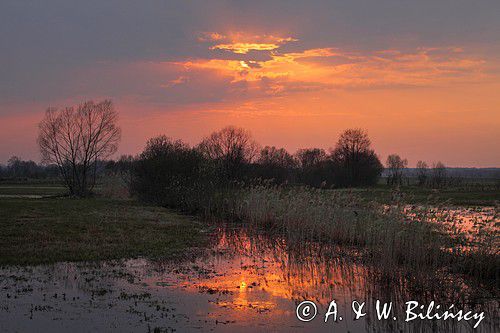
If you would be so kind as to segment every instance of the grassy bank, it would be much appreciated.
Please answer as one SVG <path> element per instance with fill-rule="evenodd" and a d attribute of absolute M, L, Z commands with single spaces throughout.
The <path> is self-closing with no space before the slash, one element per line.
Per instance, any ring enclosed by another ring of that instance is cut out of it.
<path fill-rule="evenodd" d="M 85 199 L 54 198 L 36 199 L 12 198 L 0 198 L 0 265 L 13 264 L 36 264 L 63 261 L 99 260 L 136 257 L 140 256 L 173 258 L 180 256 L 192 247 L 202 246 L 206 239 L 202 231 L 202 225 L 191 218 L 174 213 L 164 208 L 145 206 L 135 201 L 99 198 Z"/>

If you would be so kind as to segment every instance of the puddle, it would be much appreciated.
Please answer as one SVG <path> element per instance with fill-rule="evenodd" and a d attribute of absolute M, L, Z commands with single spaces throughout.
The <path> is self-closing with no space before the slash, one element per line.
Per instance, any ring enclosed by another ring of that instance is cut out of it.
<path fill-rule="evenodd" d="M 482 226 L 495 227 L 498 231 L 498 226 L 494 224 L 499 222 L 498 211 L 497 207 L 429 207 L 414 205 L 408 205 L 403 209 L 408 216 L 418 219 L 424 219 L 432 222 L 450 224 L 454 225 L 465 231 L 466 230 L 470 230 Z"/>
<path fill-rule="evenodd" d="M 499 314 L 498 290 L 475 287 L 458 278 L 430 277 L 428 283 L 419 283 L 400 277 L 389 282 L 381 278 L 374 269 L 349 261 L 337 249 L 288 249 L 285 242 L 249 233 L 241 229 L 221 229 L 215 237 L 213 247 L 196 260 L 174 264 L 140 259 L 95 264 L 81 263 L 61 263 L 48 266 L 26 267 L 7 267 L 0 269 L 0 332 L 37 332 L 41 331 L 62 332 L 129 331 L 150 332 L 300 332 L 304 331 L 327 332 L 407 331 L 470 331 L 474 322 L 438 321 L 420 320 L 405 324 L 404 302 L 414 300 L 427 304 L 432 300 L 447 307 L 453 303 L 455 307 L 485 312 L 485 317 L 476 331 L 493 333 L 498 326 Z M 318 303 L 318 317 L 309 322 L 301 322 L 296 317 L 296 305 L 306 299 Z M 374 307 L 376 298 L 386 302 L 392 301 L 396 320 L 376 320 Z M 343 321 L 323 323 L 327 306 L 332 299 L 337 301 L 339 314 Z M 354 300 L 365 302 L 368 315 L 358 320 L 353 319 L 350 303 Z"/>

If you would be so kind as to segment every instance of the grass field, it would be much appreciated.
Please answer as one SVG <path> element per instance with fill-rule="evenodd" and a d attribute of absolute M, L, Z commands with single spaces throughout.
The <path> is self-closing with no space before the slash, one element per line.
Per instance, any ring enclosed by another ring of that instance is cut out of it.
<path fill-rule="evenodd" d="M 459 187 L 452 187 L 439 189 L 435 189 L 413 185 L 401 187 L 396 196 L 400 198 L 403 202 L 410 204 L 445 204 L 459 206 L 495 206 L 500 200 L 500 190 L 498 189 L 497 180 L 483 180 L 482 183 L 480 179 L 473 183 L 469 183 Z M 34 195 L 35 196 L 58 196 L 67 194 L 66 188 L 60 182 L 51 182 L 43 181 L 29 180 L 26 182 L 15 182 L 11 183 L 5 182 L 0 183 L 0 198 L 5 197 Z M 334 191 L 344 192 L 349 191 L 357 194 L 369 201 L 376 201 L 382 203 L 390 203 L 394 200 L 395 194 L 394 187 L 389 186 L 382 181 L 374 187 L 366 188 L 342 189 L 335 189 Z M 96 192 L 102 192 L 102 184 L 96 185 Z"/>
<path fill-rule="evenodd" d="M 206 239 L 202 231 L 203 226 L 192 218 L 179 215 L 163 208 L 145 206 L 131 200 L 125 200 L 98 198 L 86 199 L 54 198 L 31 199 L 21 198 L 0 198 L 0 265 L 13 264 L 32 264 L 51 263 L 59 261 L 90 261 L 107 259 L 128 258 L 140 256 L 174 258 L 185 254 L 187 249 L 203 245 Z"/>
<path fill-rule="evenodd" d="M 51 196 L 62 195 L 67 192 L 65 188 L 61 186 L 55 185 L 48 185 L 44 184 L 40 185 L 32 184 L 21 185 L 17 184 L 18 185 L 0 185 L 0 196 L 25 195 L 32 195 Z"/>

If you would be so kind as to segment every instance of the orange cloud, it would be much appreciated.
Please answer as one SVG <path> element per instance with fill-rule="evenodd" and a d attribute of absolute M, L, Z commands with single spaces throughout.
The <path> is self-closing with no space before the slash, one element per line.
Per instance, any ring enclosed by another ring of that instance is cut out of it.
<path fill-rule="evenodd" d="M 485 60 L 471 55 L 468 50 L 456 47 L 418 48 L 411 50 L 392 49 L 360 52 L 330 47 L 303 48 L 297 43 L 292 48 L 285 48 L 285 44 L 295 39 L 287 37 L 211 33 L 199 38 L 207 49 L 222 45 L 233 45 L 227 49 L 219 48 L 205 57 L 163 62 L 147 61 L 106 65 L 82 72 L 78 77 L 85 78 L 94 85 L 95 77 L 102 77 L 100 83 L 111 77 L 113 87 L 123 84 L 119 108 L 123 113 L 124 152 L 140 152 L 146 139 L 158 133 L 165 133 L 188 140 L 194 145 L 205 135 L 225 125 L 231 124 L 249 128 L 261 143 L 283 146 L 292 151 L 300 147 L 317 146 L 328 148 L 340 131 L 349 127 L 362 127 L 368 129 L 376 145 L 377 152 L 384 156 L 395 151 L 405 152 L 405 156 L 414 162 L 418 159 L 434 160 L 441 159 L 451 165 L 494 165 L 499 158 L 487 152 L 494 151 L 494 142 L 498 142 L 498 111 L 491 105 L 498 105 L 498 62 Z M 4 151 L 9 153 L 14 141 L 5 140 Z M 277 48 L 264 50 L 266 44 L 277 44 Z M 145 105 L 150 105 L 151 109 L 145 112 Z M 416 138 L 423 144 L 415 145 Z"/>
<path fill-rule="evenodd" d="M 237 54 L 245 54 L 252 50 L 261 51 L 266 51 L 273 50 L 279 48 L 279 44 L 265 43 L 232 43 L 230 44 L 219 44 L 211 47 L 210 49 L 216 49 L 227 50 Z"/>
<path fill-rule="evenodd" d="M 161 87 L 166 88 L 168 88 L 186 83 L 188 80 L 189 79 L 185 76 L 180 76 L 173 80 L 171 80 L 167 83 L 162 85 Z"/>
<path fill-rule="evenodd" d="M 239 84 L 244 82 L 248 90 L 259 91 L 265 95 L 277 95 L 306 90 L 318 90 L 336 88 L 366 88 L 386 86 L 425 86 L 464 81 L 471 82 L 485 78 L 484 67 L 485 61 L 468 55 L 460 47 L 422 48 L 407 52 L 393 49 L 370 52 L 351 52 L 330 47 L 307 49 L 296 52 L 280 52 L 281 45 L 298 40 L 291 37 L 279 37 L 272 35 L 254 35 L 240 32 L 225 34 L 211 32 L 203 34 L 200 40 L 216 44 L 208 47 L 212 50 L 225 50 L 237 55 L 242 55 L 240 59 L 227 59 L 218 57 L 193 59 L 175 64 L 183 68 L 187 75 L 198 70 L 210 71 L 217 75 L 228 78 L 228 84 Z M 267 59 L 249 59 L 249 51 L 261 51 L 267 53 Z"/>
<path fill-rule="evenodd" d="M 225 35 L 213 32 L 206 32 L 201 34 L 198 40 L 205 42 L 223 42 L 210 47 L 211 51 L 216 49 L 229 51 L 236 54 L 246 54 L 251 51 L 269 51 L 277 49 L 283 44 L 298 40 L 291 37 L 279 37 L 272 35 L 255 35 L 239 32 L 232 33 Z"/>
<path fill-rule="evenodd" d="M 271 91 L 283 93 L 300 84 L 309 87 L 314 86 L 319 89 L 332 88 L 366 88 L 384 86 L 423 86 L 462 81 L 474 81 L 485 77 L 483 68 L 486 61 L 467 56 L 458 48 L 418 49 L 412 52 L 404 52 L 396 50 L 379 51 L 366 54 L 353 52 L 347 52 L 332 48 L 325 48 L 307 49 L 300 52 L 283 53 L 277 52 L 278 44 L 258 44 L 236 43 L 233 44 L 218 44 L 212 48 L 228 49 L 237 54 L 244 54 L 251 50 L 266 50 L 270 51 L 268 60 L 229 59 L 198 59 L 176 63 L 184 68 L 187 72 L 195 70 L 208 70 L 228 78 L 231 83 L 245 82 L 251 85 L 266 81 L 267 94 Z M 276 88 L 269 91 L 270 85 Z"/>

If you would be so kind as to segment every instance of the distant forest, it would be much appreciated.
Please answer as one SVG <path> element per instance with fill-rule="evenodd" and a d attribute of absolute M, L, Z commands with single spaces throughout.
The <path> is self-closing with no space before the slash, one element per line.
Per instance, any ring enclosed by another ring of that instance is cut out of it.
<path fill-rule="evenodd" d="M 487 168 L 465 167 L 446 167 L 447 174 L 451 177 L 456 177 L 470 179 L 478 178 L 481 179 L 500 179 L 500 168 Z M 414 178 L 418 176 L 418 168 L 406 168 L 404 171 L 405 176 Z M 384 169 L 381 177 L 388 177 L 390 173 L 388 169 Z"/>
<path fill-rule="evenodd" d="M 17 156 L 13 156 L 4 164 L 0 164 L 0 181 L 31 179 L 55 179 L 59 177 L 59 171 L 57 165 L 53 164 L 46 165 L 30 160 L 24 160 Z M 465 167 L 446 167 L 446 172 L 449 177 L 469 179 L 500 179 L 500 168 L 487 168 Z M 119 161 L 129 158 L 129 156 L 123 156 L 117 159 L 104 160 L 98 161 L 98 171 L 101 175 L 112 168 L 119 164 Z M 411 178 L 418 178 L 419 169 L 415 168 L 405 168 L 403 171 L 403 176 Z M 382 172 L 381 177 L 384 178 L 390 177 L 391 171 L 386 167 Z"/>

